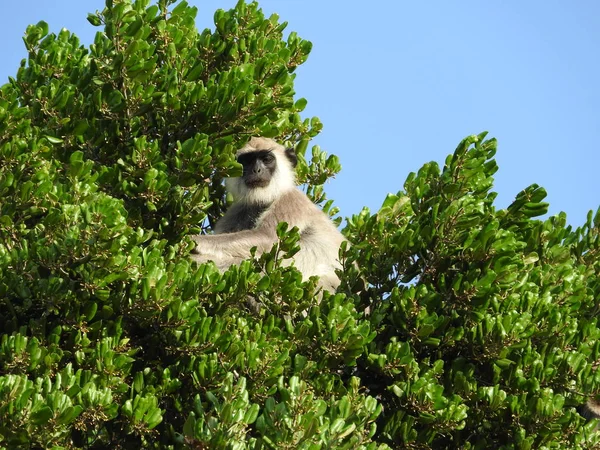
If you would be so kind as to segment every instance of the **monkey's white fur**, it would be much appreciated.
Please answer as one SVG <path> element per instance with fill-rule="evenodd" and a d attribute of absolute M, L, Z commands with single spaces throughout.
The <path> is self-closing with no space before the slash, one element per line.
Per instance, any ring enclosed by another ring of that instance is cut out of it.
<path fill-rule="evenodd" d="M 326 214 L 317 207 L 306 195 L 296 188 L 294 167 L 286 155 L 285 148 L 271 139 L 263 138 L 254 138 L 238 152 L 237 156 L 254 151 L 270 150 L 276 158 L 277 166 L 268 186 L 252 188 L 246 185 L 243 177 L 226 179 L 226 188 L 233 194 L 234 202 L 215 227 L 215 234 L 194 236 L 197 246 L 192 255 L 193 259 L 201 263 L 213 260 L 221 271 L 251 256 L 250 251 L 255 246 L 259 254 L 270 250 L 278 240 L 276 230 L 278 223 L 286 221 L 290 228 L 297 227 L 300 233 L 299 250 L 293 257 L 293 263 L 301 272 L 305 278 L 315 275 L 320 277 L 320 284 L 324 289 L 333 290 L 339 285 L 339 279 L 335 271 L 342 268 L 339 259 L 339 249 L 344 238 Z M 257 214 L 256 219 L 248 218 L 253 214 Z"/>

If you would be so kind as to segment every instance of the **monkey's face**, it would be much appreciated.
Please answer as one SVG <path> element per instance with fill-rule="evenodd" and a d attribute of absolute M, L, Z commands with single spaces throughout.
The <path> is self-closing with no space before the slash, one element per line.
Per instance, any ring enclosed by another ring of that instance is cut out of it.
<path fill-rule="evenodd" d="M 271 139 L 261 138 L 253 138 L 237 153 L 237 160 L 243 167 L 243 173 L 241 177 L 229 178 L 225 180 L 228 192 L 232 194 L 235 201 L 241 201 L 249 203 L 255 203 L 268 204 L 280 197 L 282 192 L 295 188 L 295 176 L 294 169 L 297 162 L 297 158 L 293 149 L 286 149 Z"/>
<path fill-rule="evenodd" d="M 236 159 L 243 167 L 243 173 L 242 177 L 245 185 L 249 188 L 265 187 L 269 185 L 273 176 L 277 169 L 277 159 L 271 150 L 258 150 L 258 151 L 243 153 Z"/>

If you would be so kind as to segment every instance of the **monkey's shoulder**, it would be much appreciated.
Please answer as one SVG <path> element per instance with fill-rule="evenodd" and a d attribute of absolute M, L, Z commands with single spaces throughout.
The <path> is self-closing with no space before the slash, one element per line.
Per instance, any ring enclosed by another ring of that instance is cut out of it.
<path fill-rule="evenodd" d="M 270 209 L 280 222 L 285 221 L 289 223 L 290 221 L 302 221 L 311 217 L 322 214 L 322 212 L 303 192 L 296 188 L 281 195 L 272 205 Z"/>
<path fill-rule="evenodd" d="M 311 200 L 308 196 L 298 189 L 293 189 L 281 195 L 263 215 L 260 220 L 260 225 L 266 227 L 276 226 L 279 222 L 286 222 L 291 227 L 297 226 L 303 234 L 308 227 L 315 226 L 320 229 L 324 227 L 326 229 L 335 227 L 327 215 L 315 204 Z"/>

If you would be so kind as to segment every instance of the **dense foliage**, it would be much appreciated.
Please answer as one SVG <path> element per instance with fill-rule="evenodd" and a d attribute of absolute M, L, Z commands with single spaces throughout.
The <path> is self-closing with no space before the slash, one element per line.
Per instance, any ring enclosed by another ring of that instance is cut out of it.
<path fill-rule="evenodd" d="M 278 265 L 296 250 L 297 234 L 280 226 L 281 243 L 268 254 L 219 274 L 211 264 L 198 267 L 190 262 L 191 234 L 206 231 L 227 205 L 221 179 L 241 172 L 232 155 L 252 135 L 269 136 L 296 146 L 300 156 L 299 177 L 311 198 L 331 214 L 336 215 L 321 186 L 340 169 L 338 160 L 313 146 L 311 158 L 304 157 L 309 142 L 322 128 L 318 118 L 301 119 L 306 100 L 294 98 L 294 70 L 306 60 L 312 45 L 291 32 L 284 41 L 277 15 L 265 19 L 257 4 L 240 1 L 233 10 L 215 12 L 215 30 L 196 31 L 195 9 L 183 1 L 107 0 L 105 9 L 87 19 L 102 29 L 88 49 L 66 30 L 51 35 L 45 22 L 29 27 L 24 41 L 30 56 L 0 92 L 0 447 L 4 448 L 379 449 L 483 449 L 600 448 L 593 423 L 586 424 L 576 410 L 600 385 L 595 369 L 600 353 L 600 335 L 596 319 L 600 297 L 600 212 L 574 231 L 563 214 L 542 221 L 534 219 L 547 211 L 544 189 L 535 185 L 523 190 L 506 210 L 494 207 L 495 142 L 482 135 L 466 138 L 441 168 L 430 162 L 406 180 L 403 191 L 387 197 L 376 215 L 365 210 L 349 219 L 345 232 L 353 247 L 340 252 L 345 268 L 339 290 L 316 304 L 316 281 L 303 282 L 297 269 Z M 249 295 L 262 304 L 260 312 L 247 308 Z"/>

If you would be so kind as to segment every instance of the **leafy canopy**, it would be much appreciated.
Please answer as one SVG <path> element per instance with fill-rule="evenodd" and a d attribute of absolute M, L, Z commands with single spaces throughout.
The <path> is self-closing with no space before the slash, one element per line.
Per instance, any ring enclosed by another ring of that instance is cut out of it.
<path fill-rule="evenodd" d="M 340 288 L 317 303 L 316 279 L 304 282 L 296 269 L 279 265 L 297 250 L 298 235 L 282 223 L 279 243 L 268 253 L 219 274 L 211 263 L 198 267 L 189 260 L 190 234 L 207 231 L 228 205 L 221 179 L 241 173 L 232 155 L 251 136 L 269 136 L 295 146 L 300 156 L 298 176 L 310 197 L 332 216 L 338 212 L 322 191 L 325 181 L 340 170 L 339 160 L 315 147 L 307 157 L 308 142 L 322 129 L 318 118 L 301 118 L 307 100 L 294 98 L 295 69 L 306 61 L 312 44 L 285 29 L 277 16 L 265 17 L 257 4 L 241 1 L 230 11 L 217 10 L 214 30 L 196 30 L 196 9 L 183 1 L 107 0 L 104 10 L 87 17 L 100 30 L 88 48 L 65 29 L 54 35 L 44 21 L 28 28 L 24 39 L 28 54 L 14 78 L 0 88 L 0 444 L 1 448 L 384 449 L 477 449 L 600 448 L 593 423 L 586 424 L 576 410 L 599 386 L 595 368 L 600 349 L 597 315 L 600 290 L 600 213 L 590 214 L 585 225 L 573 231 L 563 214 L 543 220 L 534 219 L 546 213 L 545 190 L 535 184 L 523 190 L 506 210 L 494 207 L 495 142 L 482 134 L 465 138 L 441 168 L 434 162 L 409 175 L 401 191 L 386 198 L 377 214 L 365 210 L 350 218 L 344 232 L 352 245 L 339 253 L 345 267 Z M 260 313 L 248 307 L 248 298 L 262 303 Z"/>

